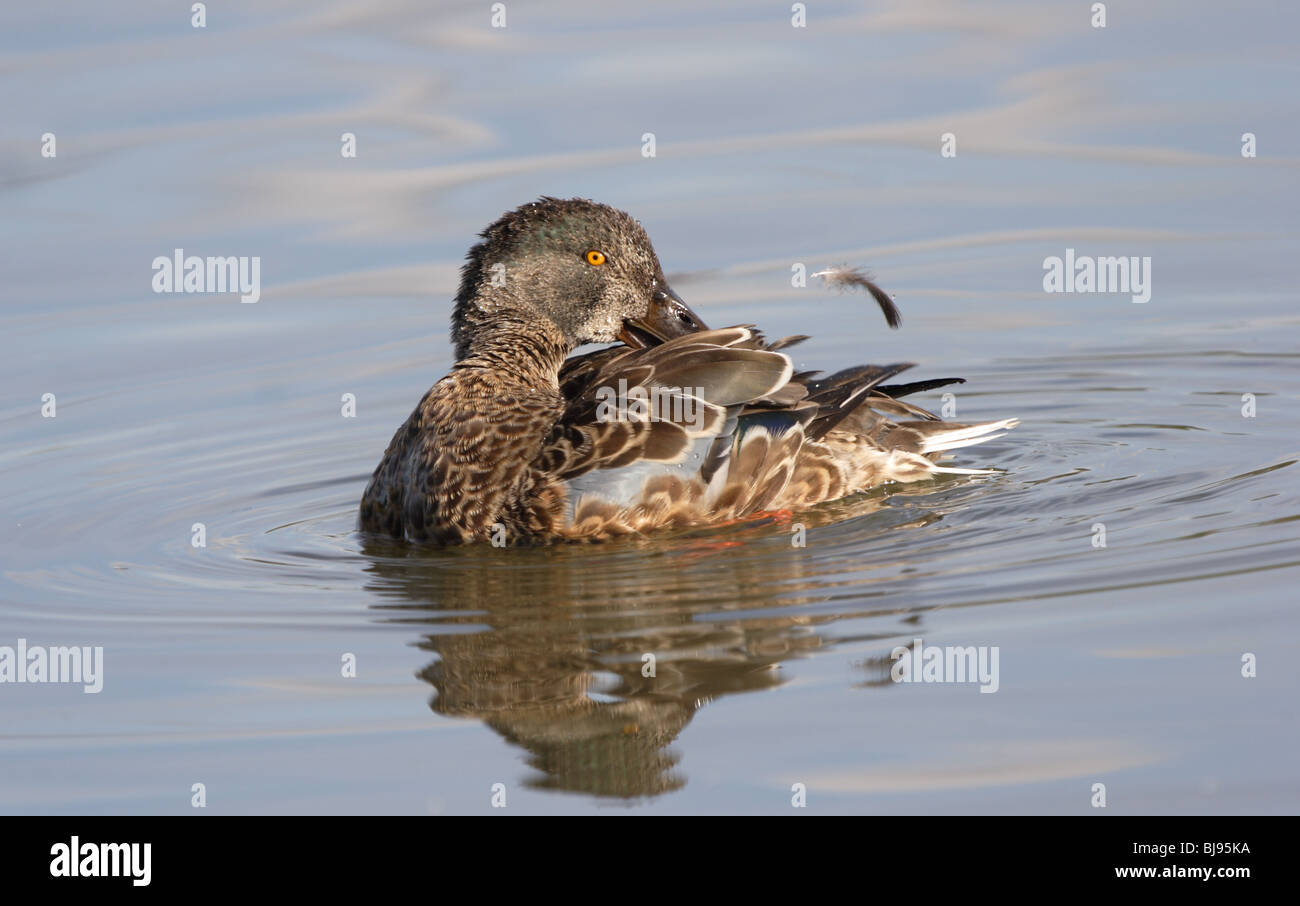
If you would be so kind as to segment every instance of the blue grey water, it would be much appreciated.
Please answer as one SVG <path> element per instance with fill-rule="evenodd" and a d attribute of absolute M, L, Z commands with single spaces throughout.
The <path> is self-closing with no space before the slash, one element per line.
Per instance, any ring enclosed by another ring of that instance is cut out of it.
<path fill-rule="evenodd" d="M 0 811 L 11 813 L 191 813 L 197 783 L 210 813 L 486 813 L 502 789 L 508 813 L 790 813 L 800 783 L 809 813 L 1066 813 L 1114 813 L 1293 813 L 1300 809 L 1296 748 L 1300 299 L 1298 11 L 1273 2 L 1110 4 L 1104 29 L 1087 3 L 817 2 L 795 28 L 789 4 L 506 2 L 504 29 L 485 3 L 209 3 L 200 29 L 186 3 L 16 4 L 0 9 L 0 388 L 0 644 L 103 646 L 105 687 L 0 683 Z M 1021 418 L 1013 433 L 960 454 L 956 463 L 1005 473 L 883 490 L 805 515 L 806 547 L 776 521 L 596 547 L 441 551 L 370 543 L 354 532 L 357 499 L 393 431 L 451 360 L 446 328 L 460 260 L 477 231 L 502 212 L 541 194 L 588 196 L 629 210 L 646 225 L 675 287 L 710 324 L 757 323 L 772 336 L 808 332 L 795 364 L 830 370 L 862 362 L 916 361 L 911 377 L 968 377 L 950 400 L 962 420 Z M 262 298 L 153 292 L 153 259 L 184 253 L 260 257 Z M 925 645 L 998 647 L 999 687 L 890 682 L 891 651 L 920 637 Z M 1150 258 L 1151 296 L 1044 292 L 1044 258 L 1074 255 Z M 866 297 L 791 284 L 793 266 L 865 265 L 897 299 L 905 324 L 892 333 Z"/>

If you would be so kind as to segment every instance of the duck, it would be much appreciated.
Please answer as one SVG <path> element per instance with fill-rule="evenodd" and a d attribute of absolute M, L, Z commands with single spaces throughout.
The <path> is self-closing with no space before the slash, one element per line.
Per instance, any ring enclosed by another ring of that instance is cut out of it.
<path fill-rule="evenodd" d="M 1019 422 L 1013 418 L 974 424 L 950 423 L 902 397 L 964 381 L 957 377 L 893 383 L 912 363 L 855 366 L 829 374 L 796 370 L 786 350 L 809 337 L 800 334 L 769 341 L 754 324 L 711 329 L 669 285 L 646 230 L 629 213 L 588 199 L 543 197 L 504 214 L 483 231 L 466 256 L 450 320 L 456 364 L 429 389 L 392 438 L 362 495 L 357 526 L 363 533 L 444 545 L 490 543 L 495 547 L 602 541 L 671 529 L 728 524 L 765 514 L 797 512 L 894 483 L 997 472 L 943 465 L 951 451 L 995 439 Z M 868 288 L 893 328 L 902 321 L 893 300 L 860 272 L 844 278 Z"/>

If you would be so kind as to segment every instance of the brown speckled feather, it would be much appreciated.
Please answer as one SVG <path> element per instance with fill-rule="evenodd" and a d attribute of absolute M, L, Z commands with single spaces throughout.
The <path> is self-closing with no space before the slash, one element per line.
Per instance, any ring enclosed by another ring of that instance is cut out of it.
<path fill-rule="evenodd" d="M 398 536 L 447 542 L 490 540 L 494 525 L 502 524 L 508 536 L 550 530 L 554 518 L 549 513 L 552 496 L 544 494 L 533 466 L 548 432 L 563 411 L 563 400 L 556 389 L 512 385 L 490 370 L 456 369 L 432 388 L 393 439 L 362 500 L 362 526 Z"/>
<path fill-rule="evenodd" d="M 742 327 L 682 337 L 647 350 L 615 346 L 567 360 L 559 374 L 555 391 L 517 382 L 487 369 L 456 369 L 431 390 L 392 442 L 363 502 L 363 524 L 392 534 L 443 541 L 490 540 L 495 526 L 508 543 L 560 540 L 597 540 L 673 526 L 699 525 L 744 517 L 767 509 L 802 509 L 892 481 L 921 480 L 937 471 L 929 440 L 971 427 L 943 422 L 924 409 L 894 398 L 878 385 L 910 365 L 862 366 L 824 378 L 792 374 L 787 357 L 768 348 L 759 332 Z M 679 387 L 683 377 L 701 382 L 701 422 L 688 426 L 680 420 L 600 421 L 596 390 L 630 380 L 630 386 Z M 663 468 L 645 473 L 631 493 L 615 494 L 576 488 L 573 481 L 593 473 L 614 473 L 655 463 Z M 974 436 L 982 439 L 1010 423 L 996 423 Z M 695 450 L 697 462 L 688 468 L 680 464 Z"/>

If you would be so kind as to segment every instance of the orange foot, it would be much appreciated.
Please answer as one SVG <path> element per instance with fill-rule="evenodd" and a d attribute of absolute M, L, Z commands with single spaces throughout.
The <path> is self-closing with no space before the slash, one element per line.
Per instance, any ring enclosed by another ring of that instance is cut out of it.
<path fill-rule="evenodd" d="M 724 527 L 736 525 L 746 525 L 757 526 L 768 522 L 786 526 L 792 521 L 794 514 L 788 508 L 779 510 L 759 511 L 740 518 L 714 523 L 715 527 Z M 687 546 L 686 558 L 696 558 L 711 552 L 742 546 L 745 542 L 733 540 L 697 540 Z"/>
<path fill-rule="evenodd" d="M 760 511 L 736 519 L 724 521 L 715 524 L 720 527 L 751 523 L 758 523 L 766 521 L 771 521 L 783 525 L 790 523 L 793 518 L 793 512 L 787 508 L 778 510 Z"/>
<path fill-rule="evenodd" d="M 709 553 L 726 549 L 743 546 L 743 542 L 737 541 L 696 541 L 687 546 L 683 559 L 697 559 Z"/>

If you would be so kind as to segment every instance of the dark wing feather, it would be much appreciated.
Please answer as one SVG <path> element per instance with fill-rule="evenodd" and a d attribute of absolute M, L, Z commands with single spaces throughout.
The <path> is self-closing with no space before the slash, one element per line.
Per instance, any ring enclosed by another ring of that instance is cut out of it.
<path fill-rule="evenodd" d="M 910 363 L 896 363 L 888 366 L 858 366 L 843 370 L 827 378 L 809 382 L 809 399 L 819 405 L 819 416 L 810 424 L 809 437 L 819 440 L 839 425 L 867 396 L 869 391 L 882 381 L 914 366 Z"/>
<path fill-rule="evenodd" d="M 814 371 L 793 372 L 789 357 L 779 352 L 807 338 L 799 334 L 768 342 L 756 327 L 740 325 L 670 339 L 648 336 L 643 347 L 613 346 L 567 360 L 558 377 L 567 408 L 544 449 L 538 465 L 559 478 L 576 477 L 594 469 L 614 468 L 642 461 L 671 462 L 685 455 L 698 437 L 714 436 L 697 475 L 710 488 L 711 514 L 715 519 L 748 514 L 779 499 L 797 474 L 801 498 L 812 500 L 843 491 L 830 449 L 813 443 L 829 436 L 862 438 L 879 449 L 921 450 L 925 433 L 920 427 L 938 417 L 897 397 L 962 382 L 952 378 L 894 384 L 883 383 L 913 366 L 909 363 L 854 366 L 826 376 Z M 671 418 L 641 421 L 607 421 L 599 417 L 601 400 L 622 382 L 624 387 L 681 388 L 705 401 L 709 416 L 706 430 L 693 430 Z M 605 525 L 615 519 L 618 508 L 593 498 L 584 517 Z M 868 288 L 889 316 L 893 303 L 873 285 Z M 683 482 L 680 476 L 662 476 L 654 480 Z M 914 419 L 900 425 L 888 416 Z M 825 488 L 811 486 L 819 475 Z"/>
<path fill-rule="evenodd" d="M 965 383 L 965 378 L 944 378 L 900 384 L 885 385 L 874 388 L 881 393 L 896 398 L 945 386 L 956 384 Z"/>
<path fill-rule="evenodd" d="M 794 400 L 795 392 L 785 390 L 791 370 L 788 357 L 769 351 L 749 327 L 737 327 L 699 332 L 639 350 L 618 346 L 574 357 L 565 363 L 558 378 L 566 401 L 565 413 L 551 433 L 539 459 L 539 467 L 560 478 L 573 478 L 595 469 L 614 468 L 640 461 L 674 462 L 685 456 L 695 438 L 723 432 L 727 409 L 780 392 Z M 653 418 L 638 418 L 610 407 L 622 389 L 643 388 L 664 404 L 652 409 Z"/>

